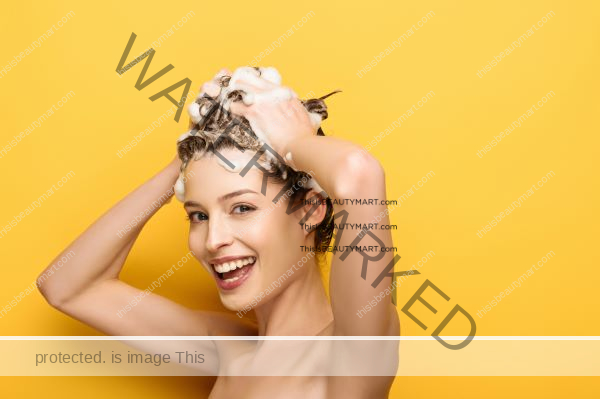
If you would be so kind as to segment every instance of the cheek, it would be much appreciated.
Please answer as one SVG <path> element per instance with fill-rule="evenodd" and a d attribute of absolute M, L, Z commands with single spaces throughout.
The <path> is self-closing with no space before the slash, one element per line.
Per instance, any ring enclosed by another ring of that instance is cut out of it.
<path fill-rule="evenodd" d="M 194 253 L 195 257 L 199 260 L 203 257 L 205 249 L 202 233 L 198 230 L 190 230 L 189 234 L 188 245 L 189 249 Z"/>
<path fill-rule="evenodd" d="M 285 213 L 285 208 L 274 210 L 260 221 L 255 223 L 245 238 L 247 242 L 251 240 L 256 249 L 268 250 L 263 255 L 268 255 L 269 261 L 275 266 L 280 264 L 284 265 L 296 257 L 300 250 L 300 246 L 304 244 L 302 228 L 294 217 Z"/>
<path fill-rule="evenodd" d="M 259 222 L 255 222 L 254 231 L 262 237 L 269 237 L 270 241 L 281 242 L 290 242 L 291 239 L 297 239 L 297 232 L 301 232 L 301 227 L 292 215 L 287 215 L 284 208 L 275 208 L 267 215 L 263 215 L 263 218 Z"/>

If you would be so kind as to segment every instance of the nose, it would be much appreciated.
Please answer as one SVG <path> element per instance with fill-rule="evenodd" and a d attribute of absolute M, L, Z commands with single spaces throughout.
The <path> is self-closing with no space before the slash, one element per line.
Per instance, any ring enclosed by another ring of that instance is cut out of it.
<path fill-rule="evenodd" d="M 217 218 L 211 218 L 208 223 L 208 233 L 206 239 L 206 247 L 209 252 L 216 253 L 223 247 L 230 246 L 233 242 L 233 235 L 227 223 Z"/>

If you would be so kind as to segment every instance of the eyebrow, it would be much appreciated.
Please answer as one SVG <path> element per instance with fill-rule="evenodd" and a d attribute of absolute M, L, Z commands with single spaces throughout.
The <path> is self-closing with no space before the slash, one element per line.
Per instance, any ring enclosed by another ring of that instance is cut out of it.
<path fill-rule="evenodd" d="M 225 201 L 234 197 L 239 196 L 243 194 L 250 193 L 258 194 L 257 192 L 250 189 L 240 189 L 242 190 L 235 191 L 224 195 L 218 198 L 218 201 L 221 202 Z M 186 207 L 200 207 L 200 203 L 193 201 L 186 201 L 183 206 Z"/>

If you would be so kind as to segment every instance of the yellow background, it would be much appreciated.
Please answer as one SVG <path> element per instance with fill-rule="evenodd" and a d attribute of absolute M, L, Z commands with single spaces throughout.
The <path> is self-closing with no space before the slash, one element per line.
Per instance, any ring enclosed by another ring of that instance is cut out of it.
<path fill-rule="evenodd" d="M 450 1 L 409 2 L 371 1 L 366 3 L 341 1 L 284 3 L 272 1 L 236 2 L 12 2 L 4 5 L 0 18 L 0 69 L 70 11 L 76 15 L 0 79 L 2 122 L 0 149 L 71 90 L 76 95 L 0 160 L 3 189 L 0 226 L 4 226 L 71 170 L 77 174 L 0 240 L 3 274 L 0 283 L 0 308 L 32 283 L 42 269 L 71 241 L 108 208 L 163 167 L 174 155 L 176 138 L 187 130 L 186 110 L 178 124 L 170 119 L 120 159 L 115 153 L 171 107 L 165 98 L 150 102 L 147 97 L 188 76 L 195 91 L 221 68 L 246 65 L 312 10 L 315 15 L 259 63 L 263 66 L 275 66 L 299 96 L 312 91 L 318 96 L 339 88 L 344 92 L 328 99 L 330 118 L 322 125 L 326 133 L 365 145 L 433 89 L 435 95 L 372 150 L 386 169 L 389 200 L 398 198 L 431 170 L 436 174 L 390 215 L 398 229 L 393 236 L 400 255 L 399 270 L 407 270 L 431 250 L 436 255 L 400 288 L 399 305 L 403 305 L 427 277 L 452 298 L 449 303 L 427 296 L 441 312 L 432 316 L 418 303 L 413 310 L 426 325 L 434 327 L 457 302 L 475 317 L 478 335 L 600 335 L 597 238 L 598 202 L 597 162 L 599 45 L 598 6 L 596 2 L 510 1 L 500 2 Z M 560 397 L 598 397 L 597 378 L 473 378 L 397 378 L 393 397 Z M 209 388 L 207 378 L 0 378 L 0 395 L 62 397 L 67 389 L 94 397 L 195 397 Z M 149 222 L 130 255 L 122 277 L 143 289 L 187 252 L 187 223 L 180 203 L 174 201 Z M 36 292 L 0 319 L 0 335 L 93 335 L 98 333 L 50 308 Z M 221 309 L 213 282 L 192 262 L 155 291 L 188 306 Z M 128 63 L 192 10 L 196 14 L 158 47 L 147 77 L 171 62 L 176 68 L 140 92 L 133 86 L 145 61 L 121 77 L 114 72 L 132 31 L 137 35 Z M 550 250 L 557 255 L 482 318 L 474 315 Z M 550 171 L 556 175 L 481 239 L 475 233 Z M 549 92 L 557 94 L 481 159 L 475 153 Z M 436 14 L 361 79 L 355 73 L 431 11 Z M 475 73 L 551 11 L 556 14 L 480 79 Z M 403 335 L 428 335 L 421 328 L 401 313 Z M 444 334 L 461 334 L 458 326 L 449 325 Z"/>

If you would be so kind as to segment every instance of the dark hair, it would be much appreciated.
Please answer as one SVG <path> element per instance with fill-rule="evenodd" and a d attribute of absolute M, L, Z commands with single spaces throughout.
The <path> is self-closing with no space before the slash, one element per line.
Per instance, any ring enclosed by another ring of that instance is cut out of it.
<path fill-rule="evenodd" d="M 229 148 L 248 149 L 259 153 L 261 158 L 267 155 L 262 143 L 252 130 L 247 119 L 237 115 L 233 116 L 213 98 L 205 95 L 197 98 L 192 106 L 196 106 L 201 116 L 199 121 L 190 120 L 190 130 L 185 138 L 178 141 L 177 148 L 178 155 L 182 162 L 182 173 L 191 160 L 195 160 L 206 153 Z M 289 187 L 288 192 L 292 192 L 288 199 L 293 204 L 303 200 L 311 189 L 309 184 L 305 184 L 313 177 L 302 171 L 296 171 L 288 166 L 270 157 L 269 166 L 264 174 L 275 183 Z M 326 200 L 326 213 L 324 218 L 316 228 L 314 242 L 318 260 L 324 260 L 327 251 L 322 251 L 322 247 L 328 246 L 333 236 L 334 225 L 333 205 L 329 196 Z M 340 92 L 337 90 L 317 99 L 300 100 L 308 112 L 317 113 L 323 121 L 328 117 L 327 106 L 323 100 L 333 94 Z M 233 101 L 240 101 L 243 95 L 238 89 L 229 93 L 228 98 Z M 316 135 L 325 136 L 324 131 L 319 127 Z M 227 76 L 221 84 L 227 86 L 228 81 Z M 231 140 L 222 135 L 225 131 Z"/>

